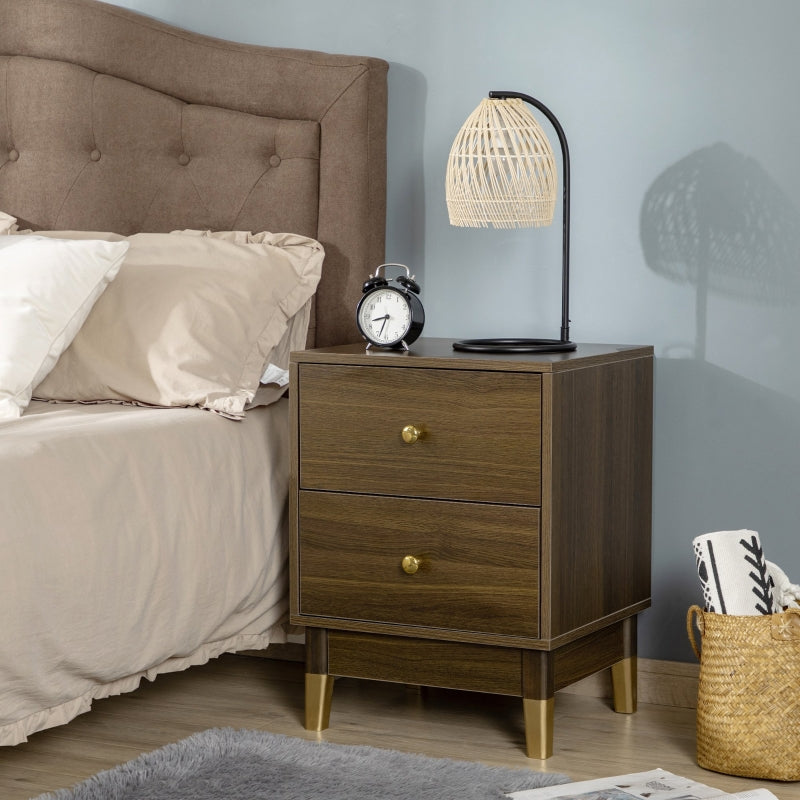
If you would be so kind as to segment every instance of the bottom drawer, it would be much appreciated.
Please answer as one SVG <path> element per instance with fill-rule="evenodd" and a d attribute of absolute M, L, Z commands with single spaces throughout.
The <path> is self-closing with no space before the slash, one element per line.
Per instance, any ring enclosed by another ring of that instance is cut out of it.
<path fill-rule="evenodd" d="M 537 637 L 539 632 L 539 508 L 306 491 L 299 494 L 299 615 L 487 633 Z M 418 559 L 418 570 L 408 575 L 402 564 L 406 555 Z"/>

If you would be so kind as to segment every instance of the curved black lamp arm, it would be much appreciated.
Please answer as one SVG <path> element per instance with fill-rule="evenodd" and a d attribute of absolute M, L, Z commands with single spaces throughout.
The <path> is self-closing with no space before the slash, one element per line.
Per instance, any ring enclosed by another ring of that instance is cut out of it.
<path fill-rule="evenodd" d="M 562 218 L 563 241 L 562 252 L 562 307 L 561 342 L 569 342 L 569 254 L 570 232 L 570 167 L 569 150 L 565 134 L 561 125 L 553 113 L 542 103 L 536 99 L 524 93 L 505 91 L 490 91 L 489 97 L 494 99 L 519 98 L 540 110 L 548 119 L 557 133 L 562 152 L 563 211 Z"/>

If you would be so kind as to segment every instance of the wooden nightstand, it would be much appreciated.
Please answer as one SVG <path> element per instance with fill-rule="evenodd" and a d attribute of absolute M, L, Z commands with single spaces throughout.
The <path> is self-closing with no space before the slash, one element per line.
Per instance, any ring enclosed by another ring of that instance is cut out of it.
<path fill-rule="evenodd" d="M 652 398 L 653 348 L 583 344 L 573 353 L 534 355 L 494 355 L 453 352 L 450 339 L 420 339 L 409 352 L 367 351 L 362 343 L 291 354 L 292 485 L 290 491 L 291 553 L 291 622 L 306 626 L 306 728 L 320 730 L 328 726 L 333 676 L 345 676 L 522 696 L 528 756 L 545 759 L 552 754 L 554 691 L 602 669 L 612 666 L 616 711 L 633 712 L 636 705 L 636 614 L 650 605 Z"/>

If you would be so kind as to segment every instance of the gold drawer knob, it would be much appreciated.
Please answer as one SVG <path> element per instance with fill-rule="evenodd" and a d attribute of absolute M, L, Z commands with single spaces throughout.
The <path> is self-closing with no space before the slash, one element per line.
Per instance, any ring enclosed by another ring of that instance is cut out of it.
<path fill-rule="evenodd" d="M 403 558 L 401 565 L 404 572 L 410 575 L 416 573 L 420 567 L 421 561 L 420 559 L 412 555 L 408 555 Z"/>
<path fill-rule="evenodd" d="M 416 442 L 423 437 L 423 429 L 414 425 L 410 424 L 404 427 L 401 432 L 402 439 L 405 443 L 412 444 Z"/>

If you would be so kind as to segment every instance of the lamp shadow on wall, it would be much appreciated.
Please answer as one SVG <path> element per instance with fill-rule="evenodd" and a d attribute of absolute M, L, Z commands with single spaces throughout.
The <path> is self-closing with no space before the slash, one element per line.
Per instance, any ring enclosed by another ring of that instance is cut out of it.
<path fill-rule="evenodd" d="M 668 357 L 687 350 L 684 343 L 668 346 L 656 361 L 653 485 L 654 535 L 653 605 L 643 621 L 642 650 L 651 658 L 695 662 L 685 634 L 685 611 L 693 603 L 702 601 L 691 542 L 695 536 L 709 531 L 748 528 L 759 531 L 767 558 L 781 565 L 794 580 L 800 579 L 800 554 L 796 545 L 800 511 L 800 404 L 797 399 L 708 361 L 707 352 L 720 349 L 729 327 L 708 317 L 708 299 L 714 295 L 738 299 L 744 311 L 759 306 L 759 313 L 800 303 L 800 218 L 791 201 L 754 159 L 741 155 L 726 144 L 716 144 L 690 154 L 657 177 L 642 200 L 640 232 L 645 261 L 656 274 L 695 287 L 695 337 L 690 358 Z M 782 369 L 796 370 L 797 334 L 781 330 Z M 743 372 L 752 366 L 753 354 L 741 355 Z M 729 347 L 728 363 L 735 363 L 738 354 Z"/>
<path fill-rule="evenodd" d="M 696 330 L 695 358 L 705 359 L 707 340 L 707 305 L 710 292 L 745 300 L 749 303 L 776 306 L 797 303 L 800 298 L 800 218 L 792 203 L 756 160 L 738 153 L 727 144 L 718 143 L 693 153 L 670 167 L 657 178 L 645 195 L 640 218 L 640 235 L 646 263 L 655 272 L 675 282 L 694 284 L 697 294 L 695 310 Z"/>

